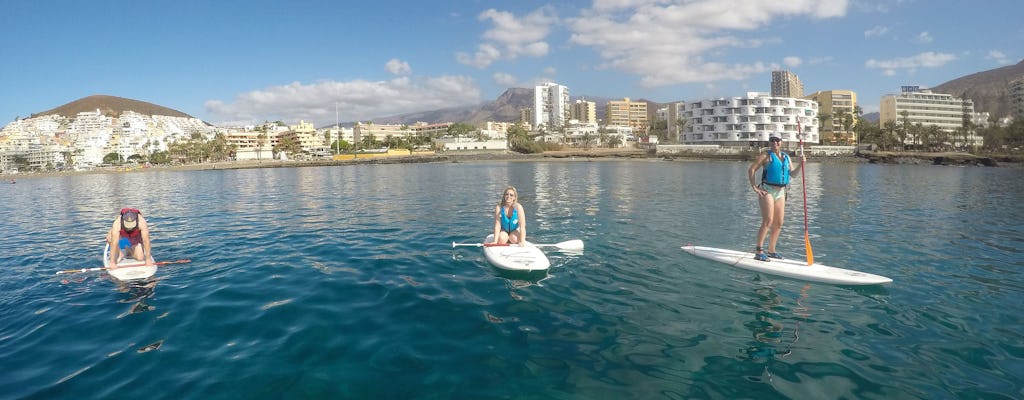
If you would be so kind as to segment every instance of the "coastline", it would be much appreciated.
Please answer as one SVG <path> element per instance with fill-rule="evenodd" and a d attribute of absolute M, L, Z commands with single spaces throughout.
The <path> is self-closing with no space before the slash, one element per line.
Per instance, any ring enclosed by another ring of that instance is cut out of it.
<path fill-rule="evenodd" d="M 749 162 L 753 160 L 752 154 L 679 153 L 667 155 L 659 155 L 652 151 L 641 149 L 591 149 L 587 150 L 572 150 L 550 151 L 534 154 L 480 152 L 476 153 L 438 153 L 430 155 L 415 155 L 361 158 L 342 160 L 311 160 L 307 161 L 253 160 L 219 162 L 131 168 L 115 167 L 82 171 L 61 171 L 0 174 L 0 182 L 8 183 L 12 180 L 45 177 L 93 174 L 128 173 L 174 170 L 202 170 L 305 167 L 312 166 L 328 166 L 446 162 L 507 161 L 555 161 L 638 160 L 642 159 L 686 162 L 705 161 L 734 161 Z M 875 151 L 849 155 L 829 156 L 809 158 L 808 162 L 867 164 L 902 164 L 952 166 L 970 166 L 1024 168 L 1024 155 L 1010 156 L 979 156 L 968 153 L 945 152 L 941 153 L 909 152 L 887 152 Z"/>

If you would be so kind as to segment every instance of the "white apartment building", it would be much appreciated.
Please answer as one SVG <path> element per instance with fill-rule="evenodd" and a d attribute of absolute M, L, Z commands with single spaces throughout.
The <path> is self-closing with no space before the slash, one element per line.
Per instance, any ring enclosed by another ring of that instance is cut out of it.
<path fill-rule="evenodd" d="M 745 97 L 720 98 L 686 103 L 685 110 L 682 115 L 687 121 L 680 139 L 681 144 L 715 144 L 725 146 L 761 146 L 760 142 L 767 142 L 770 133 L 779 133 L 784 142 L 799 142 L 798 129 L 803 135 L 803 142 L 819 144 L 819 123 L 817 119 L 818 104 L 810 100 L 788 97 L 775 97 L 763 92 L 748 92 Z"/>
<path fill-rule="evenodd" d="M 1024 76 L 1012 81 L 1009 88 L 1012 106 L 1011 113 L 1013 117 L 1019 120 L 1024 120 Z"/>
<path fill-rule="evenodd" d="M 433 140 L 434 146 L 443 151 L 462 151 L 466 152 L 481 151 L 491 152 L 498 151 L 507 151 L 507 141 L 502 139 L 500 140 L 494 139 L 478 140 L 473 138 L 459 137 L 455 138 L 451 137 L 439 138 Z"/>
<path fill-rule="evenodd" d="M 564 126 L 569 118 L 569 89 L 565 86 L 550 82 L 547 82 L 535 87 L 534 107 L 530 116 L 532 119 L 531 125 L 534 130 L 539 129 L 542 127 L 552 129 L 558 128 Z"/>
<path fill-rule="evenodd" d="M 487 121 L 480 131 L 483 136 L 492 139 L 502 140 L 507 138 L 507 133 L 509 129 L 516 125 L 516 123 L 510 122 L 501 122 Z"/>
<path fill-rule="evenodd" d="M 965 113 L 970 120 L 975 120 L 975 115 L 973 101 L 969 99 L 961 99 L 949 94 L 940 94 L 915 86 L 902 86 L 900 94 L 890 94 L 882 97 L 880 104 L 880 118 L 879 123 L 881 127 L 890 122 L 899 125 L 903 123 L 905 114 L 906 121 L 912 125 L 920 123 L 925 126 L 933 125 L 946 132 L 954 134 L 963 127 L 963 121 Z M 968 141 L 979 146 L 982 142 L 982 138 L 973 135 Z M 908 135 L 905 140 L 905 144 L 916 144 L 918 138 Z"/>

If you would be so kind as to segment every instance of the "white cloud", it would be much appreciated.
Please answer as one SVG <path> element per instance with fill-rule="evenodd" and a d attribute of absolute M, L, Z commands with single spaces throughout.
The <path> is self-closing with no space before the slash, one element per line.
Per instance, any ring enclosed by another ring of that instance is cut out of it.
<path fill-rule="evenodd" d="M 488 44 L 481 44 L 473 55 L 461 52 L 457 53 L 456 56 L 457 61 L 463 64 L 473 66 L 479 68 L 484 68 L 500 58 L 502 53 L 495 46 Z"/>
<path fill-rule="evenodd" d="M 808 63 L 812 65 L 817 65 L 827 63 L 834 61 L 834 57 L 832 56 L 823 56 L 819 57 L 815 57 L 808 60 Z"/>
<path fill-rule="evenodd" d="M 515 87 L 517 84 L 517 79 L 512 75 L 507 73 L 499 72 L 492 75 L 494 82 L 500 86 L 507 87 Z"/>
<path fill-rule="evenodd" d="M 385 65 L 386 70 L 390 73 L 394 75 L 409 75 L 412 71 L 410 66 L 407 62 L 396 59 L 390 59 Z"/>
<path fill-rule="evenodd" d="M 795 68 L 800 66 L 803 62 L 803 60 L 799 57 L 792 56 L 788 56 L 783 59 L 783 64 L 790 68 Z"/>
<path fill-rule="evenodd" d="M 864 32 L 864 37 L 867 38 L 880 37 L 886 35 L 890 29 L 888 27 L 880 26 L 876 26 Z"/>
<path fill-rule="evenodd" d="M 753 32 L 747 38 L 738 35 L 773 25 L 779 19 L 791 19 L 801 17 L 820 19 L 844 16 L 847 10 L 847 0 L 797 0 L 781 2 L 701 0 L 596 0 L 592 8 L 581 12 L 579 17 L 567 20 L 571 32 L 570 43 L 595 48 L 604 61 L 594 69 L 615 69 L 639 75 L 642 85 L 650 87 L 685 83 L 724 80 L 740 80 L 770 71 L 770 66 L 762 61 L 727 63 L 716 60 L 731 50 L 751 48 L 778 43 L 776 38 L 764 38 Z"/>
<path fill-rule="evenodd" d="M 511 60 L 521 57 L 539 57 L 549 54 L 550 46 L 545 40 L 550 33 L 551 29 L 558 21 L 553 8 L 549 6 L 540 8 L 529 14 L 520 18 L 509 12 L 500 11 L 493 9 L 486 10 L 478 16 L 478 20 L 491 22 L 493 26 L 482 34 L 485 41 L 478 45 L 476 52 L 471 55 L 464 52 L 456 52 L 456 60 L 463 64 L 483 69 L 498 60 Z"/>
<path fill-rule="evenodd" d="M 1011 63 L 1011 61 L 1006 54 L 1001 51 L 995 50 L 990 50 L 987 54 L 985 58 L 990 59 L 995 61 L 1001 65 L 1005 65 Z"/>
<path fill-rule="evenodd" d="M 311 121 L 317 126 L 324 126 L 335 122 L 335 104 L 337 104 L 343 121 L 366 120 L 379 117 L 458 106 L 476 104 L 481 101 L 481 91 L 473 79 L 465 76 L 413 77 L 402 76 L 390 80 L 380 81 L 357 80 L 344 82 L 324 81 L 307 84 L 298 82 L 242 93 L 236 96 L 233 101 L 209 100 L 205 103 L 205 108 L 214 121 L 247 122 L 251 123 L 280 120 L 290 123 L 300 120 Z"/>
<path fill-rule="evenodd" d="M 914 72 L 919 68 L 933 68 L 940 67 L 958 58 L 955 55 L 946 53 L 925 52 L 914 56 L 898 58 L 889 60 L 880 60 L 870 59 L 865 64 L 866 68 L 878 69 L 882 69 L 885 76 L 892 76 L 896 74 L 897 70 L 903 70 L 910 73 Z"/>
<path fill-rule="evenodd" d="M 925 44 L 933 42 L 934 39 L 932 37 L 929 32 L 925 31 L 918 34 L 918 36 L 913 41 L 917 43 L 921 43 Z"/>

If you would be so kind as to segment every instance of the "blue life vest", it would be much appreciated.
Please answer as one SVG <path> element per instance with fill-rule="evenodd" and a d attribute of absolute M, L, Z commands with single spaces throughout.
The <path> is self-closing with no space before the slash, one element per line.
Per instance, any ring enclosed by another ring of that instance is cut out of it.
<path fill-rule="evenodd" d="M 508 217 L 504 207 L 501 207 L 501 218 L 500 222 L 502 230 L 506 232 L 512 232 L 518 230 L 519 225 L 517 208 L 513 207 L 512 209 L 512 213 L 511 217 Z"/>
<path fill-rule="evenodd" d="M 790 160 L 788 154 L 782 153 L 783 157 L 781 161 L 775 152 L 769 152 L 770 156 L 769 162 L 763 167 L 762 182 L 774 186 L 787 186 L 790 182 Z"/>

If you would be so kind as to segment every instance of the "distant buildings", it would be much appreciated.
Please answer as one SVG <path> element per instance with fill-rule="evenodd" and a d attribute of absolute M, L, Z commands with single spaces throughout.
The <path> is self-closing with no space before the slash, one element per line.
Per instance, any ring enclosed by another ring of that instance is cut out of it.
<path fill-rule="evenodd" d="M 1012 81 L 1009 88 L 1012 105 L 1012 115 L 1018 120 L 1024 120 L 1024 76 Z"/>
<path fill-rule="evenodd" d="M 379 124 L 359 122 L 354 125 L 353 130 L 353 140 L 358 143 L 368 139 L 372 141 L 383 141 L 389 138 L 395 138 L 406 139 L 414 137 L 438 137 L 444 135 L 454 123 L 448 122 L 431 124 L 423 122 L 418 122 L 412 125 L 402 124 Z"/>
<path fill-rule="evenodd" d="M 771 88 L 770 95 L 776 97 L 804 97 L 804 89 L 803 84 L 795 74 L 787 70 L 778 70 L 772 71 Z"/>
<path fill-rule="evenodd" d="M 855 92 L 848 90 L 827 90 L 813 93 L 803 98 L 818 102 L 819 108 L 818 113 L 821 125 L 819 134 L 823 143 L 852 145 L 857 143 L 858 139 L 853 129 L 856 125 L 858 115 L 856 114 L 857 96 Z"/>
<path fill-rule="evenodd" d="M 647 102 L 633 102 L 628 97 L 621 100 L 613 100 L 608 102 L 605 111 L 605 116 L 604 125 L 609 126 L 627 126 L 632 128 L 634 132 L 642 133 L 646 133 L 650 125 L 648 120 L 647 107 Z"/>
<path fill-rule="evenodd" d="M 596 103 L 583 100 L 577 100 L 570 105 L 570 119 L 575 120 L 581 123 L 593 124 L 597 124 L 596 111 Z"/>
<path fill-rule="evenodd" d="M 684 144 L 713 144 L 725 146 L 760 146 L 769 139 L 769 133 L 779 133 L 784 142 L 799 142 L 798 129 L 804 135 L 803 140 L 812 143 L 819 143 L 819 123 L 817 119 L 818 105 L 815 101 L 798 98 L 773 96 L 762 92 L 748 92 L 745 97 L 710 99 L 685 103 L 684 109 L 681 114 L 687 121 L 679 141 Z"/>
<path fill-rule="evenodd" d="M 956 133 L 965 126 L 965 121 L 977 123 L 982 122 L 974 110 L 973 100 L 957 98 L 952 95 L 935 93 L 928 89 L 924 89 L 917 86 L 903 86 L 900 93 L 883 96 L 880 103 L 880 126 L 890 123 L 900 125 L 905 122 L 911 125 L 920 124 L 924 126 L 935 126 L 948 133 Z M 915 144 L 921 139 L 909 134 L 904 140 L 904 144 Z M 967 141 L 974 145 L 982 145 L 982 138 L 975 134 Z"/>
<path fill-rule="evenodd" d="M 535 129 L 540 130 L 541 128 L 556 129 L 564 126 L 569 118 L 569 89 L 565 86 L 550 82 L 535 86 L 534 104 L 531 125 Z"/>
<path fill-rule="evenodd" d="M 141 114 L 127 110 L 119 115 L 107 115 L 97 110 L 79 113 L 70 118 L 59 115 L 49 115 L 17 120 L 0 128 L 0 171 L 10 171 L 25 167 L 35 170 L 45 170 L 68 167 L 100 165 L 108 154 L 116 153 L 122 161 L 134 155 L 147 155 L 159 151 L 166 151 L 170 142 L 190 138 L 194 133 L 206 138 L 213 138 L 215 129 L 198 119 L 194 118 Z"/>

